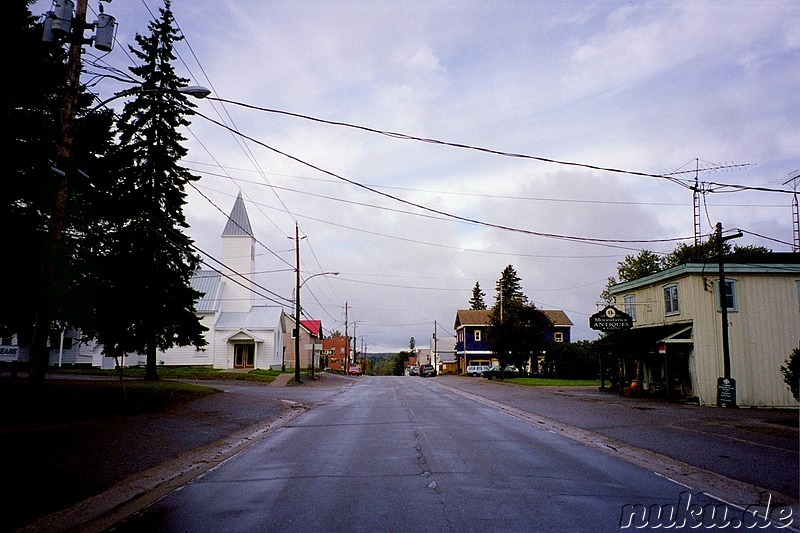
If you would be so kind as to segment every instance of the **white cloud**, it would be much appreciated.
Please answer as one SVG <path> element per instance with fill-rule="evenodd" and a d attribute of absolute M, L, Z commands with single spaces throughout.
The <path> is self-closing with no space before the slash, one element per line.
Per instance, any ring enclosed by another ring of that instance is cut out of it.
<path fill-rule="evenodd" d="M 757 185 L 771 184 L 800 166 L 797 87 L 800 80 L 800 7 L 790 0 L 765 3 L 692 1 L 664 3 L 504 2 L 500 4 L 352 2 L 311 3 L 214 2 L 172 2 L 187 42 L 177 47 L 194 83 L 213 87 L 217 97 L 409 134 L 554 159 L 652 173 L 691 169 L 697 157 L 703 169 L 749 162 L 751 167 L 700 172 L 700 180 Z M 565 309 L 575 323 L 576 338 L 593 337 L 586 320 L 618 261 L 643 247 L 669 252 L 672 243 L 585 244 L 406 214 L 420 211 L 328 176 L 251 143 L 246 153 L 230 134 L 196 117 L 191 128 L 199 140 L 189 142 L 192 167 L 207 169 L 199 185 L 216 206 L 192 191 L 187 211 L 192 235 L 203 249 L 214 255 L 226 213 L 241 186 L 258 239 L 271 251 L 259 250 L 260 282 L 291 298 L 294 274 L 278 271 L 293 263 L 294 220 L 308 238 L 301 245 L 303 272 L 340 271 L 339 279 L 316 278 L 303 293 L 304 307 L 328 328 L 343 330 L 345 301 L 371 351 L 405 348 L 411 335 L 423 347 L 435 324 L 450 329 L 456 308 L 465 307 L 478 280 L 492 303 L 495 281 L 508 263 L 515 266 L 530 297 L 541 306 Z M 256 139 L 320 167 L 410 201 L 464 217 L 539 232 L 591 238 L 652 240 L 692 235 L 692 192 L 664 180 L 480 153 L 469 150 L 400 139 L 232 106 L 205 103 L 199 109 Z M 704 232 L 717 220 L 786 242 L 792 240 L 788 195 L 708 194 L 701 218 Z M 146 33 L 146 14 L 140 2 L 108 5 L 120 24 L 119 36 L 129 42 L 135 32 Z M 124 69 L 130 62 L 120 45 L 105 60 Z M 785 250 L 787 246 L 748 235 L 741 240 Z M 120 90 L 106 79 L 97 90 Z"/>

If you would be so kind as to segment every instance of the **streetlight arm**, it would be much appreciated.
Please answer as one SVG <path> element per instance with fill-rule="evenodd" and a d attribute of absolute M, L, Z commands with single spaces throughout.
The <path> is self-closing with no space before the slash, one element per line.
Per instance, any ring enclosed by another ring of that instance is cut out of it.
<path fill-rule="evenodd" d="M 140 87 L 135 87 L 123 91 L 111 97 L 104 100 L 91 109 L 87 114 L 92 114 L 112 101 L 128 96 L 145 92 L 173 92 L 168 89 L 143 89 Z M 174 90 L 179 93 L 188 95 L 198 99 L 205 98 L 212 93 L 208 88 L 201 86 L 185 86 Z"/>
<path fill-rule="evenodd" d="M 336 276 L 339 275 L 339 272 L 321 272 L 323 273 L 318 273 L 311 276 L 305 279 L 300 285 L 301 288 L 306 282 L 315 277 L 319 276 L 328 275 L 332 275 Z"/>

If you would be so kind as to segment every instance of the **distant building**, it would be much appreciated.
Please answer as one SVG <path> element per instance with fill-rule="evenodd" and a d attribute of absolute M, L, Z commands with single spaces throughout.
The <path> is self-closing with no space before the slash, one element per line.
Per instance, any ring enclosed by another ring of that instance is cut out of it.
<path fill-rule="evenodd" d="M 456 316 L 454 326 L 456 333 L 455 358 L 458 373 L 464 373 L 467 366 L 482 365 L 490 366 L 498 362 L 489 348 L 488 339 L 488 333 L 490 329 L 490 310 L 458 310 Z M 570 342 L 572 322 L 562 310 L 541 310 L 553 324 L 545 333 L 545 340 L 549 342 Z"/>
<path fill-rule="evenodd" d="M 323 350 L 322 354 L 323 362 L 323 368 L 328 368 L 334 371 L 345 372 L 349 365 L 350 351 L 351 353 L 350 342 L 351 338 L 348 336 L 334 336 L 328 338 L 322 339 Z"/>

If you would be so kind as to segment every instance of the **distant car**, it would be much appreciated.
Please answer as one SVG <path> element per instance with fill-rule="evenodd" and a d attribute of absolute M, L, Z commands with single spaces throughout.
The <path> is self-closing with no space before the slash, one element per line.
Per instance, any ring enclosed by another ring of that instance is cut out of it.
<path fill-rule="evenodd" d="M 485 378 L 491 380 L 495 378 L 502 379 L 508 377 L 516 377 L 520 376 L 519 370 L 515 367 L 511 365 L 506 366 L 501 372 L 501 367 L 496 365 L 485 371 L 481 375 Z"/>
<path fill-rule="evenodd" d="M 349 375 L 360 376 L 364 373 L 363 372 L 360 366 L 356 365 L 353 365 L 349 367 L 347 372 Z"/>
<path fill-rule="evenodd" d="M 412 376 L 419 376 L 419 371 L 420 367 L 418 366 L 413 366 L 409 368 L 409 375 Z"/>
<path fill-rule="evenodd" d="M 420 367 L 419 375 L 422 377 L 434 377 L 437 375 L 437 371 L 433 365 L 424 365 Z"/>
<path fill-rule="evenodd" d="M 480 376 L 483 372 L 491 369 L 491 367 L 487 365 L 472 365 L 467 367 L 466 374 L 470 376 Z"/>

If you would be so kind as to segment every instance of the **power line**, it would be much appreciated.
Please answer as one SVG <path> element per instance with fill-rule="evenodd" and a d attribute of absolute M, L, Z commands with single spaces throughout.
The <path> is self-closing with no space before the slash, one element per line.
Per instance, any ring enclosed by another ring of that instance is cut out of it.
<path fill-rule="evenodd" d="M 245 138 L 265 148 L 317 171 L 331 176 L 373 193 L 421 210 L 437 214 L 456 220 L 468 223 L 501 230 L 560 240 L 589 243 L 625 243 L 629 244 L 638 243 L 656 243 L 684 241 L 691 238 L 686 237 L 663 239 L 636 240 L 606 239 L 581 237 L 528 230 L 483 221 L 457 215 L 410 201 L 384 192 L 324 169 L 316 165 L 312 164 L 235 130 L 226 125 L 199 112 L 195 112 L 195 114 L 219 126 Z"/>
<path fill-rule="evenodd" d="M 403 140 L 411 140 L 428 143 L 447 146 L 507 157 L 526 159 L 555 164 L 608 172 L 663 179 L 687 188 L 691 186 L 678 179 L 665 174 L 655 174 L 621 169 L 555 159 L 532 155 L 498 150 L 460 143 L 451 142 L 430 138 L 425 138 L 402 133 L 383 130 L 344 122 L 328 120 L 292 112 L 262 107 L 216 97 L 206 97 L 210 100 L 217 101 L 264 112 L 294 117 L 319 123 L 356 129 Z"/>

